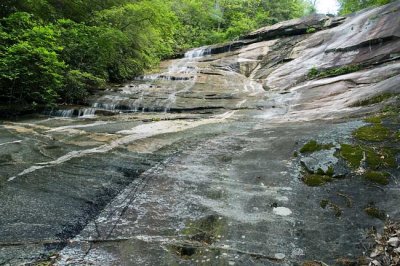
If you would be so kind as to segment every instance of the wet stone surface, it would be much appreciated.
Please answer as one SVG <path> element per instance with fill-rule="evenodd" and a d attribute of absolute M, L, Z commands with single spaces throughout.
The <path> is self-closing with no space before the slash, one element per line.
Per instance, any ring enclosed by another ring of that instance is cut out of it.
<path fill-rule="evenodd" d="M 184 58 L 162 62 L 159 73 L 144 76 L 117 88 L 112 88 L 92 97 L 92 107 L 77 107 L 49 112 L 65 118 L 42 116 L 0 122 L 0 265 L 31 265 L 39 262 L 65 265 L 300 265 L 304 262 L 317 260 L 332 266 L 339 260 L 355 260 L 367 252 L 370 242 L 367 237 L 371 228 L 382 230 L 385 218 L 400 220 L 398 115 L 398 107 L 388 111 L 395 118 L 380 125 L 364 127 L 364 116 L 383 109 L 395 100 L 379 96 L 383 94 L 398 95 L 400 66 L 398 59 L 398 23 L 399 1 L 389 5 L 364 11 L 345 18 L 323 17 L 316 33 L 304 33 L 307 20 L 291 21 L 264 29 L 258 33 L 265 41 L 247 40 L 236 44 L 232 51 L 225 46 L 192 50 Z M 313 140 L 322 145 L 323 149 L 302 153 L 301 147 Z M 364 173 L 389 179 L 374 183 Z M 383 128 L 383 137 L 377 138 L 370 128 Z M 322 76 L 311 79 L 308 74 L 312 67 Z M 280 34 L 287 28 L 299 29 L 290 34 Z M 360 30 L 355 36 L 352 28 Z"/>

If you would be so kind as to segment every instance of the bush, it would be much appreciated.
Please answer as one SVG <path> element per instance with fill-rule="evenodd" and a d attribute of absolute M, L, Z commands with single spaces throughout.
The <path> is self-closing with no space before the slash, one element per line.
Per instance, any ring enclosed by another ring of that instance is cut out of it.
<path fill-rule="evenodd" d="M 63 88 L 60 92 L 61 100 L 68 103 L 75 103 L 77 104 L 86 102 L 89 92 L 98 89 L 104 88 L 105 84 L 105 80 L 94 76 L 91 74 L 86 72 L 82 72 L 78 70 L 72 70 L 67 73 L 65 80 L 65 84 Z"/>
<path fill-rule="evenodd" d="M 65 63 L 59 59 L 58 54 L 62 49 L 57 43 L 58 33 L 51 25 L 44 26 L 32 20 L 31 15 L 24 13 L 16 13 L 2 21 L 2 41 L 5 45 L 2 48 L 2 55 L 0 59 L 0 91 L 2 103 L 14 103 L 26 105 L 32 105 L 32 107 L 51 104 L 55 103 L 58 95 L 58 91 L 63 85 L 63 74 L 66 68 Z"/>

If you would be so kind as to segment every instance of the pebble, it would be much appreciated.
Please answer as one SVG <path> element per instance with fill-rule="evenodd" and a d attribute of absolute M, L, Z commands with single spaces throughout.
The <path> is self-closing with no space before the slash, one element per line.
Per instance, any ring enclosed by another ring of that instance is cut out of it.
<path fill-rule="evenodd" d="M 386 242 L 393 247 L 398 247 L 400 242 L 400 241 L 399 237 L 391 237 L 393 238 L 388 238 L 390 239 Z"/>
<path fill-rule="evenodd" d="M 273 208 L 274 215 L 275 214 L 281 216 L 288 216 L 292 214 L 292 211 L 289 209 L 285 207 L 275 207 L 277 208 Z"/>
<path fill-rule="evenodd" d="M 276 253 L 275 256 L 276 259 L 281 260 L 285 258 L 287 256 L 285 254 L 281 253 Z"/>

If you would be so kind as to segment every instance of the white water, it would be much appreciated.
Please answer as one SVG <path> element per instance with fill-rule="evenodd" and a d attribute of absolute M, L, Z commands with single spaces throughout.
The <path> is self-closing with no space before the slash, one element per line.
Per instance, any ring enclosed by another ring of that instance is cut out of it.
<path fill-rule="evenodd" d="M 19 140 L 15 141 L 2 143 L 0 143 L 0 146 L 2 146 L 10 144 L 15 144 L 23 142 L 21 141 L 23 140 Z"/>
<path fill-rule="evenodd" d="M 73 117 L 73 114 L 74 110 L 72 109 L 69 109 L 65 110 L 59 110 L 53 111 L 49 114 L 52 116 L 61 117 Z"/>
<path fill-rule="evenodd" d="M 91 106 L 96 109 L 103 109 L 112 111 L 129 112 L 160 111 L 168 112 L 174 107 L 178 94 L 182 94 L 191 90 L 196 82 L 198 71 L 197 62 L 203 57 L 211 53 L 210 48 L 199 48 L 186 52 L 184 58 L 175 60 L 169 66 L 167 71 L 156 74 L 145 75 L 135 79 L 132 83 L 128 84 L 116 92 L 100 97 Z"/>
<path fill-rule="evenodd" d="M 69 118 L 75 117 L 74 116 L 74 112 L 76 117 L 76 113 L 78 118 L 88 118 L 93 117 L 95 116 L 96 108 L 84 108 L 82 109 L 72 109 L 58 110 L 52 111 L 50 112 L 50 116 Z"/>
<path fill-rule="evenodd" d="M 186 52 L 185 54 L 185 58 L 189 58 L 190 59 L 199 57 L 203 57 L 211 54 L 211 49 L 209 48 L 198 48 Z"/>
<path fill-rule="evenodd" d="M 87 108 L 79 110 L 79 113 L 78 117 L 83 118 L 94 117 L 95 115 L 96 109 L 94 108 Z"/>

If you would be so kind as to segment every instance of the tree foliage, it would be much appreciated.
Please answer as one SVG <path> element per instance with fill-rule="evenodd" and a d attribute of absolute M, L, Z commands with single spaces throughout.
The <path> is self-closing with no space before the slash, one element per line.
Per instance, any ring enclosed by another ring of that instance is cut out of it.
<path fill-rule="evenodd" d="M 342 15 L 344 15 L 355 12 L 362 9 L 373 6 L 377 6 L 387 4 L 393 1 L 391 0 L 338 0 L 340 4 L 340 8 L 339 13 Z"/>
<path fill-rule="evenodd" d="M 310 0 L 137 0 L 2 0 L 0 4 L 0 104 L 16 104 L 29 106 L 35 108 L 62 102 L 69 103 L 83 103 L 91 91 L 101 88 L 108 82 L 121 82 L 140 74 L 146 69 L 150 68 L 166 57 L 189 48 L 233 39 L 259 27 L 304 15 L 306 10 L 312 10 Z"/>

